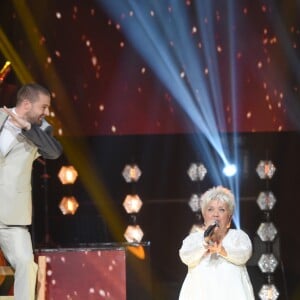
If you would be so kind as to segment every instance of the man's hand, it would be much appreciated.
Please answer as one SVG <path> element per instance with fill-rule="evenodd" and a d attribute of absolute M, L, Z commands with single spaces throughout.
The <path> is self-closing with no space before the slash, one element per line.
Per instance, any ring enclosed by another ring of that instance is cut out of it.
<path fill-rule="evenodd" d="M 3 111 L 9 115 L 10 119 L 11 122 L 17 127 L 21 129 L 30 130 L 31 126 L 31 124 L 27 121 L 22 118 L 16 114 L 14 113 L 9 109 L 5 106 L 2 108 L 2 112 Z"/>

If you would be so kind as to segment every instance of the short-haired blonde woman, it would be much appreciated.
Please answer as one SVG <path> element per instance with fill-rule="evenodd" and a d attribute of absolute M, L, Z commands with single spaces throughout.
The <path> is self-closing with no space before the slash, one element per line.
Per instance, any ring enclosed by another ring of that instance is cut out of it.
<path fill-rule="evenodd" d="M 252 244 L 247 234 L 243 231 L 239 229 L 231 229 L 230 226 L 235 207 L 234 196 L 230 190 L 221 186 L 217 186 L 208 190 L 201 196 L 200 200 L 201 210 L 204 221 L 203 227 L 189 234 L 183 241 L 182 246 L 179 251 L 179 255 L 183 263 L 187 265 L 188 271 L 180 292 L 179 300 L 255 300 L 252 285 L 249 278 L 246 267 L 246 263 L 252 255 Z"/>

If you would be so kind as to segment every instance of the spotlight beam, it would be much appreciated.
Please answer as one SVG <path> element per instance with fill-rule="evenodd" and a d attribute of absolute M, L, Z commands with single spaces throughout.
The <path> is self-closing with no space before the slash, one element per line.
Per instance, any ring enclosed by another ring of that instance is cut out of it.
<path fill-rule="evenodd" d="M 166 38 L 163 33 L 170 33 L 169 29 L 161 30 L 152 19 L 145 18 L 145 15 L 149 15 L 150 8 L 145 2 L 143 7 L 135 1 L 130 1 L 129 4 L 102 0 L 100 2 L 118 22 L 120 15 L 129 14 L 130 10 L 134 12 L 134 18 L 127 20 L 122 25 L 123 30 L 136 48 L 149 64 L 176 99 L 182 108 L 189 116 L 195 125 L 204 133 L 206 137 L 216 150 L 224 162 L 228 162 L 224 153 L 217 127 L 218 119 L 214 114 L 210 102 L 211 102 L 204 78 L 200 71 L 195 68 L 195 62 L 199 62 L 199 57 L 193 48 L 189 46 L 191 41 L 185 40 L 188 30 L 185 25 L 185 30 L 181 33 L 175 30 L 172 36 Z M 186 82 L 180 76 L 180 72 L 183 66 L 189 66 L 185 73 L 189 75 L 191 70 L 193 76 L 188 75 L 191 82 L 195 83 L 191 85 L 193 90 L 187 88 Z M 185 55 L 182 55 L 180 46 L 178 51 L 175 47 L 171 48 L 166 44 L 166 40 L 171 40 L 175 36 L 174 44 L 186 44 Z M 182 7 L 178 8 L 178 13 L 176 8 L 173 10 L 179 14 L 181 22 L 185 21 L 181 19 Z M 178 58 L 179 58 L 182 66 L 178 65 Z M 158 23 L 164 24 L 162 20 Z M 175 33 L 179 33 L 177 38 Z"/>
<path fill-rule="evenodd" d="M 159 1 L 150 2 L 146 1 L 123 1 L 119 2 L 106 0 L 98 0 L 104 8 L 121 27 L 127 37 L 167 88 L 198 129 L 205 136 L 204 140 L 200 135 L 194 139 L 196 148 L 206 153 L 206 157 L 210 165 L 215 183 L 221 183 L 225 179 L 221 177 L 219 164 L 211 154 L 208 143 L 213 147 L 225 166 L 230 164 L 227 152 L 229 148 L 227 140 L 221 137 L 220 128 L 226 130 L 225 114 L 223 109 L 225 105 L 221 88 L 221 74 L 219 69 L 217 47 L 214 37 L 215 26 L 214 21 L 214 6 L 209 2 L 195 2 L 197 26 L 194 31 L 191 22 L 189 8 L 184 1 L 170 1 L 169 7 Z M 235 123 L 236 117 L 236 104 L 237 100 L 234 82 L 236 78 L 235 70 L 230 66 L 228 72 L 231 76 L 232 91 L 231 118 Z M 234 194 L 238 196 L 238 182 L 236 178 L 227 179 Z M 230 60 L 234 61 L 234 39 L 231 35 L 230 56 Z M 227 24 L 232 25 L 234 5 L 231 1 L 228 5 L 231 11 L 230 19 Z M 200 48 L 194 47 L 196 38 L 204 45 Z M 238 151 L 234 137 L 234 155 L 236 160 Z M 236 221 L 238 227 L 239 221 Z"/>
<path fill-rule="evenodd" d="M 0 27 L 0 50 L 3 54 L 7 60 L 11 61 L 12 65 L 13 68 L 16 74 L 16 75 L 22 83 L 29 82 L 33 81 L 33 78 L 25 66 L 18 53 L 17 53 L 7 37 L 1 26 Z"/>
<path fill-rule="evenodd" d="M 90 159 L 91 155 L 88 146 L 85 141 L 80 142 L 71 140 L 63 140 L 62 142 L 65 154 L 70 162 L 74 164 L 81 175 L 81 179 L 87 190 L 91 198 L 107 223 L 109 228 L 116 240 L 121 240 L 123 233 L 121 229 L 125 227 L 121 217 L 116 208 L 111 200 L 110 196 L 106 190 L 98 173 Z M 78 135 L 81 135 L 82 129 L 81 124 L 74 112 L 74 108 L 64 88 L 59 75 L 56 71 L 53 64 L 48 64 L 48 69 L 44 71 L 44 65 L 50 56 L 46 47 L 40 44 L 39 40 L 42 35 L 38 30 L 39 26 L 36 23 L 32 14 L 29 8 L 24 1 L 13 0 L 13 2 L 28 40 L 37 59 L 38 64 L 44 75 L 48 83 L 56 92 L 59 97 L 59 104 L 62 108 L 61 110 L 65 115 L 62 116 L 64 127 L 66 130 L 65 135 L 68 136 L 69 130 L 77 132 Z M 12 47 L 7 47 L 10 45 L 0 27 L 0 41 L 4 40 L 6 48 L 4 50 L 8 49 L 7 53 L 12 55 L 6 58 L 13 63 L 18 62 L 17 66 L 22 65 L 22 68 L 18 74 L 22 75 L 21 71 L 27 70 L 23 65 L 21 60 Z M 29 82 L 34 81 L 31 75 L 26 73 L 26 76 L 20 77 L 22 82 Z M 36 29 L 35 34 L 31 34 L 34 27 Z M 1 48 L 3 43 L 0 43 Z"/>

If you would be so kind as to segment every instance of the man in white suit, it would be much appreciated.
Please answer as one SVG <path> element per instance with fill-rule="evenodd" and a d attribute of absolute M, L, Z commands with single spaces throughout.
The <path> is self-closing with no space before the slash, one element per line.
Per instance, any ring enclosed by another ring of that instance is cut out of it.
<path fill-rule="evenodd" d="M 51 99 L 49 91 L 43 87 L 35 83 L 23 85 L 18 91 L 17 96 L 16 107 L 9 109 L 5 107 L 0 109 L 0 246 L 6 258 L 15 270 L 14 285 L 14 300 L 33 300 L 35 297 L 35 293 L 37 266 L 34 260 L 31 238 L 27 226 L 31 224 L 32 218 L 31 177 L 33 161 L 41 155 L 46 159 L 56 159 L 61 155 L 62 151 L 61 145 L 52 135 L 52 127 L 46 122 L 45 117 L 49 115 L 49 110 Z"/>

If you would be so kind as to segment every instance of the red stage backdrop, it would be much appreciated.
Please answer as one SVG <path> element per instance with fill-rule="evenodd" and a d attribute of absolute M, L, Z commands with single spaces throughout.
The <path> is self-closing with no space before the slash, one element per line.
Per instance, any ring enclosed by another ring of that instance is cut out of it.
<path fill-rule="evenodd" d="M 169 85 L 161 81 L 156 68 L 149 62 L 157 53 L 154 49 L 148 59 L 142 54 L 149 38 L 146 34 L 139 37 L 135 46 L 126 33 L 127 26 L 140 19 L 147 22 L 147 30 L 153 34 L 154 27 L 161 26 L 160 33 L 170 30 L 175 22 L 182 19 L 175 6 L 166 1 L 145 1 L 140 16 L 133 8 L 121 10 L 115 19 L 99 4 L 112 1 L 68 1 L 54 0 L 46 7 L 42 1 L 26 0 L 28 12 L 24 12 L 24 20 L 30 14 L 35 25 L 25 30 L 20 11 L 16 12 L 13 2 L 5 1 L 0 4 L 1 27 L 9 42 L 35 80 L 49 87 L 54 96 L 52 121 L 56 124 L 57 135 L 112 135 L 189 133 L 199 130 L 191 121 L 185 110 L 189 104 L 185 103 L 185 109 L 178 105 L 176 97 L 179 97 L 178 85 L 172 87 L 173 80 L 170 75 Z M 185 1 L 184 9 L 192 26 L 186 30 L 190 43 L 183 45 L 166 34 L 162 36 L 160 42 L 154 45 L 158 48 L 169 45 L 166 59 L 176 57 L 177 51 L 181 51 L 183 58 L 188 59 L 187 48 L 192 46 L 197 54 L 193 65 L 198 70 L 188 69 L 185 63 L 171 63 L 178 78 L 183 70 L 186 74 L 186 87 L 194 98 L 205 89 L 210 92 L 208 98 L 212 105 L 215 114 L 224 114 L 225 125 L 220 125 L 219 130 L 223 132 L 272 132 L 294 130 L 299 118 L 298 102 L 300 90 L 295 67 L 298 63 L 292 59 L 297 56 L 300 42 L 299 21 L 294 13 L 285 15 L 287 7 L 274 2 L 267 4 L 248 0 L 234 2 L 234 21 L 230 17 L 227 1 L 215 1 L 211 3 L 211 16 L 196 16 L 196 1 Z M 10 102 L 7 98 L 10 91 L 4 84 L 19 84 L 16 68 L 17 61 L 12 60 L 12 70 L 0 90 L 0 105 L 14 105 L 14 99 Z M 195 82 L 193 75 L 195 71 L 205 75 L 205 82 Z M 200 33 L 208 27 L 212 29 L 209 40 L 204 38 Z M 7 59 L 0 51 L 0 69 Z M 168 69 L 161 62 L 157 62 L 159 70 Z M 211 56 L 206 56 L 204 50 L 211 46 Z M 281 11 L 280 19 L 281 29 L 277 29 L 278 15 Z M 159 13 L 166 13 L 166 19 L 159 20 Z M 200 99 L 198 106 L 208 105 Z M 197 57 L 202 62 L 203 70 L 199 66 Z M 290 6 L 291 12 L 298 10 Z M 178 38 L 178 33 L 174 32 L 174 38 Z M 190 79 L 195 83 L 190 87 Z M 236 99 L 236 103 L 232 105 L 232 99 Z"/>
<path fill-rule="evenodd" d="M 98 249 L 74 249 L 42 250 L 35 254 L 38 256 L 46 256 L 46 300 L 52 300 L 66 299 L 79 300 L 108 299 L 113 300 L 126 300 L 126 282 L 125 253 L 124 249 L 119 249 L 100 250 Z"/>

